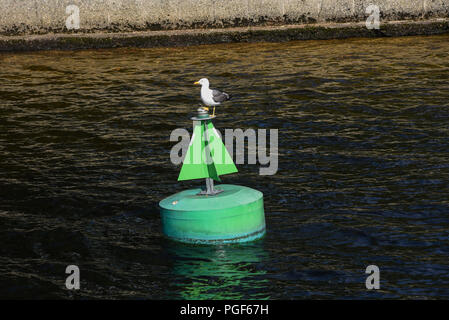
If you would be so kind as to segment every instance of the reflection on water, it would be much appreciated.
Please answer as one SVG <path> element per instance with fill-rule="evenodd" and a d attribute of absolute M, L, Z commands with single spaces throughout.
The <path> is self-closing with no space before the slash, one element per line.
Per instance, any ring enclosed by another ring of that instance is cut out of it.
<path fill-rule="evenodd" d="M 262 299 L 345 298 L 449 298 L 449 144 L 449 35 L 444 36 L 248 44 L 233 44 L 179 48 L 96 50 L 69 52 L 42 52 L 0 55 L 0 297 L 55 298 L 258 298 Z M 177 183 L 178 169 L 169 162 L 170 134 L 174 128 L 192 128 L 190 117 L 199 105 L 199 88 L 192 83 L 207 76 L 214 86 L 234 95 L 232 101 L 217 108 L 216 128 L 279 129 L 279 169 L 275 176 L 260 176 L 258 165 L 238 165 L 239 173 L 222 177 L 224 183 L 246 185 L 264 192 L 267 232 L 262 240 L 243 246 L 197 247 L 170 243 L 162 237 L 157 203 L 167 195 L 198 185 L 197 181 Z M 77 264 L 81 271 L 81 290 L 69 293 L 64 287 L 66 265 Z M 364 289 L 366 265 L 377 264 L 381 272 L 381 290 L 374 292 Z"/>
<path fill-rule="evenodd" d="M 267 254 L 264 250 L 262 241 L 257 241 L 251 244 L 214 246 L 195 246 L 179 244 L 170 241 L 165 249 L 173 256 L 174 262 L 172 273 L 174 286 L 177 287 L 176 294 L 168 293 L 170 298 L 194 299 L 266 299 L 270 297 L 263 289 L 267 284 L 268 280 L 264 276 L 266 271 L 259 267 L 263 261 L 269 260 Z"/>

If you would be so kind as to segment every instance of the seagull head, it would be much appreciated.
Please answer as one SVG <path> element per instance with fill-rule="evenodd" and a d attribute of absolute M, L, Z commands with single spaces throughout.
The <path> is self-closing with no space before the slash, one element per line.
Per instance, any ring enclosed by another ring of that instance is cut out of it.
<path fill-rule="evenodd" d="M 207 78 L 203 78 L 198 81 L 193 84 L 197 84 L 195 85 L 199 84 L 201 84 L 199 85 L 209 87 L 209 82 Z"/>

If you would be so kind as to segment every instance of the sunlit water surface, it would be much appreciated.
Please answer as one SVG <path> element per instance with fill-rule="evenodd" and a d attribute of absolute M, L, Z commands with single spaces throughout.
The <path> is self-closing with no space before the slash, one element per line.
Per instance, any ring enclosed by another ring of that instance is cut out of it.
<path fill-rule="evenodd" d="M 0 54 L 0 297 L 34 298 L 224 299 L 383 298 L 449 298 L 449 35 L 390 39 L 288 42 L 281 44 L 241 44 L 155 49 L 125 49 L 67 52 Z M 227 128 L 279 129 L 279 171 L 273 176 L 259 176 L 259 165 L 238 165 L 239 173 L 223 177 L 224 182 L 254 187 L 264 193 L 267 233 L 262 240 L 244 245 L 200 246 L 177 244 L 163 238 L 157 204 L 163 197 L 204 182 L 176 182 L 179 168 L 170 163 L 170 132 L 176 128 L 191 128 L 190 117 L 199 105 L 199 88 L 192 83 L 206 75 L 216 87 L 230 92 L 234 99 L 217 109 L 216 128 L 223 130 Z M 65 289 L 65 267 L 72 263 L 81 269 L 81 290 L 75 292 Z M 381 270 L 381 290 L 368 292 L 365 287 L 365 268 L 373 263 Z"/>

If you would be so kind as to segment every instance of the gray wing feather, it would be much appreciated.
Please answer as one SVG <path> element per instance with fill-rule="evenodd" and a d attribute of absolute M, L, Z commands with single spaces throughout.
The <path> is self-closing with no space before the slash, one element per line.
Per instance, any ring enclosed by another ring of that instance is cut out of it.
<path fill-rule="evenodd" d="M 213 99 L 216 102 L 223 102 L 230 99 L 230 97 L 227 93 L 223 92 L 222 92 L 218 90 L 213 89 L 212 91 Z"/>

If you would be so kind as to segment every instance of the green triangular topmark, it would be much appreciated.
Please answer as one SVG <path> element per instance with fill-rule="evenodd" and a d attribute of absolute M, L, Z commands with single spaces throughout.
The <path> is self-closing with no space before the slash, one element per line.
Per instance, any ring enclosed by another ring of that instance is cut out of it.
<path fill-rule="evenodd" d="M 210 144 L 211 156 L 216 169 L 217 175 L 223 175 L 238 172 L 238 171 L 233 161 L 221 139 L 218 133 L 211 122 L 209 120 L 207 125 L 208 129 L 208 135 Z"/>
<path fill-rule="evenodd" d="M 220 181 L 219 175 L 233 173 L 238 171 L 218 134 L 211 121 L 198 121 L 195 125 L 192 137 L 177 181 L 207 178 L 211 178 L 217 181 Z M 206 133 L 210 144 L 207 144 L 205 137 Z M 208 129 L 205 133 L 205 131 L 206 125 Z"/>

